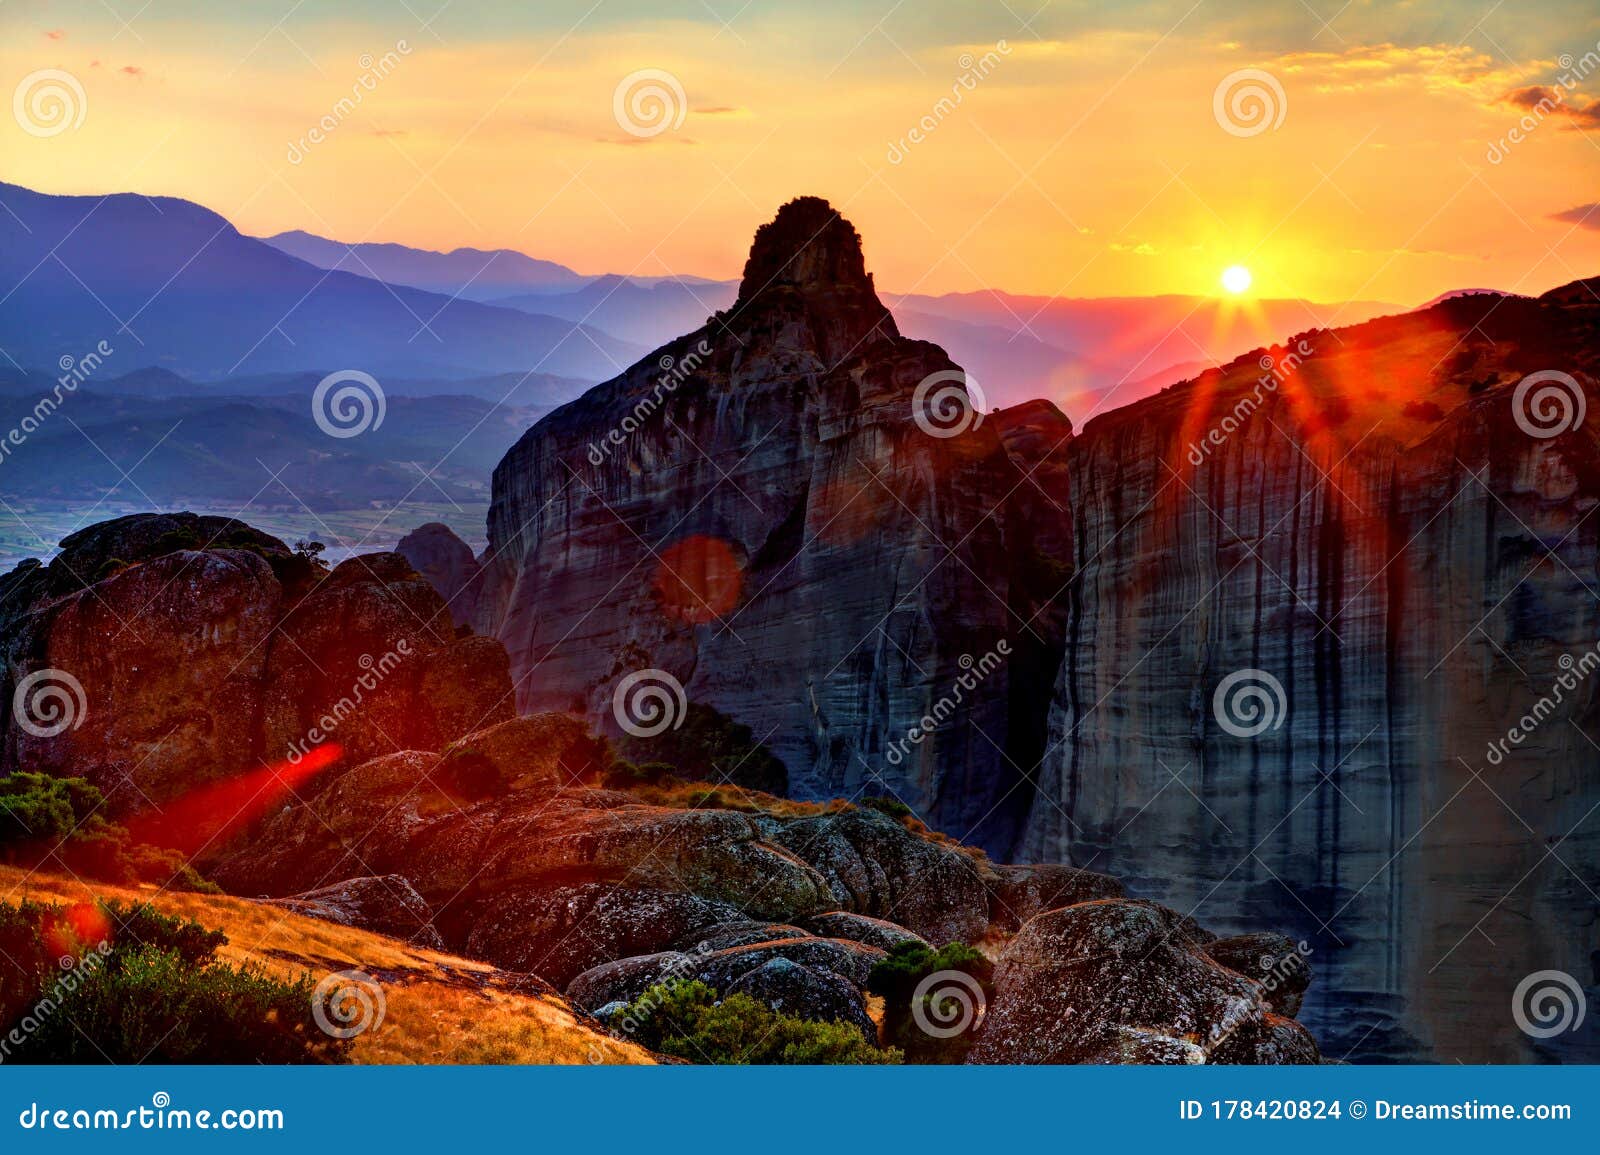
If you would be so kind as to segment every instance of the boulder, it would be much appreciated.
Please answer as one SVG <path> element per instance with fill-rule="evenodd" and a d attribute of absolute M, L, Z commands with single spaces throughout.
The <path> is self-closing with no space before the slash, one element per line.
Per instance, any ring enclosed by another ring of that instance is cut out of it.
<path fill-rule="evenodd" d="M 444 950 L 445 943 L 432 923 L 433 915 L 427 904 L 405 877 L 398 874 L 355 878 L 283 899 L 269 900 L 271 904 L 305 915 L 402 939 L 421 947 Z"/>
<path fill-rule="evenodd" d="M 1298 1024 L 1270 1013 L 1260 985 L 1218 964 L 1202 950 L 1213 939 L 1185 917 L 1149 902 L 1103 899 L 1047 911 L 1026 923 L 1001 956 L 994 978 L 995 993 L 967 1061 L 978 1063 L 1063 1063 L 1149 1061 L 1156 1055 L 1193 1062 L 1193 1052 L 1161 1040 L 1173 1040 L 1197 1048 L 1208 1062 L 1300 1062 L 1317 1053 L 1313 1040 Z"/>
<path fill-rule="evenodd" d="M 1121 882 L 1109 876 L 1061 864 L 995 866 L 996 879 L 990 883 L 991 919 L 996 928 L 1013 932 L 1041 912 L 1090 900 L 1123 897 L 1125 892 Z"/>
<path fill-rule="evenodd" d="M 1298 1013 L 1311 978 L 1311 972 L 1304 945 L 1283 935 L 1272 932 L 1258 932 L 1218 939 L 1201 947 L 1205 953 L 1220 964 L 1261 984 L 1263 989 L 1263 998 L 1271 1010 L 1282 1016 L 1292 1017 Z"/>
<path fill-rule="evenodd" d="M 746 994 L 782 1014 L 818 1022 L 841 1022 L 856 1027 L 867 1041 L 877 1044 L 877 1027 L 866 1013 L 861 992 L 847 979 L 828 971 L 815 969 L 778 956 L 747 972 L 720 992 L 724 998 L 737 994 Z"/>
<path fill-rule="evenodd" d="M 890 921 L 940 946 L 952 941 L 972 942 L 982 937 L 988 927 L 988 893 L 976 858 L 947 844 L 935 842 L 909 830 L 895 819 L 867 808 L 787 822 L 774 832 L 771 840 L 814 867 L 825 879 L 833 901 L 829 905 Z"/>
<path fill-rule="evenodd" d="M 816 936 L 842 939 L 860 943 L 887 951 L 902 943 L 908 942 L 929 945 L 922 937 L 888 921 L 848 912 L 830 912 L 801 919 L 802 926 Z"/>

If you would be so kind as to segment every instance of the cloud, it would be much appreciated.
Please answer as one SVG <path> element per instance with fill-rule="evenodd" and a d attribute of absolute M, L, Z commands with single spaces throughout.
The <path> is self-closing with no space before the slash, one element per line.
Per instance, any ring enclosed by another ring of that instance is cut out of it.
<path fill-rule="evenodd" d="M 1430 45 L 1404 46 L 1388 43 L 1351 46 L 1338 51 L 1297 51 L 1278 56 L 1277 63 L 1285 73 L 1310 81 L 1321 91 L 1351 91 L 1416 83 L 1432 90 L 1471 90 L 1490 86 L 1490 91 L 1499 91 L 1527 74 L 1524 70 L 1507 66 L 1495 58 L 1464 45 Z"/>
<path fill-rule="evenodd" d="M 1502 98 L 1504 102 L 1529 112 L 1537 112 L 1540 116 L 1553 115 L 1567 120 L 1571 128 L 1600 128 L 1600 98 L 1590 98 L 1574 93 L 1572 103 L 1567 102 L 1567 92 L 1555 86 L 1547 85 L 1530 85 L 1508 91 Z"/>
<path fill-rule="evenodd" d="M 64 30 L 60 29 L 52 29 L 44 32 L 44 36 L 48 39 L 53 40 L 60 40 L 65 38 L 66 34 Z"/>
<path fill-rule="evenodd" d="M 1588 229 L 1600 231 L 1600 203 L 1590 203 L 1576 206 L 1561 212 L 1550 214 L 1550 219 L 1564 222 Z"/>
<path fill-rule="evenodd" d="M 131 65 L 125 65 L 119 71 L 124 74 L 136 77 L 141 77 L 145 74 L 145 70 L 141 66 Z"/>

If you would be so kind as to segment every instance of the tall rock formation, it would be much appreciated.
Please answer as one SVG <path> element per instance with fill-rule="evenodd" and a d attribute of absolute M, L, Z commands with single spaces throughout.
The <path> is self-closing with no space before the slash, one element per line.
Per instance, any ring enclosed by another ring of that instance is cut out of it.
<path fill-rule="evenodd" d="M 1600 359 L 1600 297 L 1572 285 L 1539 301 L 1475 295 L 1346 330 L 1308 333 L 1089 422 L 1070 447 L 1071 511 L 1078 565 L 1040 786 L 1018 853 L 1027 860 L 1072 862 L 1121 875 L 1131 890 L 1223 927 L 1294 926 L 1324 979 L 1303 1015 L 1332 1058 L 1600 1059 L 1600 1031 L 1593 1026 L 1540 1041 L 1519 1030 L 1511 1000 L 1530 973 L 1554 969 L 1587 986 L 1600 936 L 1600 653 L 1599 421 L 1591 411 Z"/>
<path fill-rule="evenodd" d="M 936 345 L 904 339 L 874 291 L 855 229 L 822 200 L 801 197 L 757 232 L 734 306 L 538 423 L 507 455 L 495 473 L 478 629 L 499 636 L 510 652 L 522 709 L 573 709 L 615 728 L 613 701 L 620 682 L 641 670 L 663 670 L 699 700 L 751 727 L 788 766 L 792 793 L 814 797 L 894 793 L 945 829 L 995 849 L 1010 846 L 1029 797 L 1025 778 L 1042 741 L 1041 710 L 1027 706 L 1048 683 L 1060 650 L 1048 616 L 1034 617 L 1042 569 L 1020 518 L 1026 482 L 1000 439 L 999 423 L 975 412 L 960 372 Z"/>

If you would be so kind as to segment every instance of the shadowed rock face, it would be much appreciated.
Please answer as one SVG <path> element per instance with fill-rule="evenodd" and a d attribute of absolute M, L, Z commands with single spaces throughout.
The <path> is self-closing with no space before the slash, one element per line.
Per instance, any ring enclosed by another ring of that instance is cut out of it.
<path fill-rule="evenodd" d="M 855 230 L 822 200 L 802 197 L 757 232 L 735 306 L 537 424 L 496 469 L 477 628 L 500 638 L 510 652 L 522 709 L 574 709 L 615 730 L 612 699 L 621 678 L 648 667 L 672 674 L 688 694 L 749 726 L 788 766 L 792 793 L 805 798 L 894 792 L 943 829 L 998 850 L 1013 841 L 1030 792 L 1019 768 L 1031 767 L 1043 738 L 1043 697 L 1059 653 L 1059 623 L 1034 613 L 1041 566 L 1019 521 L 1026 485 L 991 419 L 952 437 L 931 436 L 913 420 L 913 394 L 925 377 L 956 369 L 937 346 L 902 338 L 874 291 Z M 979 659 L 1004 642 L 1011 655 L 955 698 L 961 719 L 935 728 L 921 743 L 904 741 Z M 950 412 L 966 401 L 957 385 Z"/>
<path fill-rule="evenodd" d="M 25 564 L 0 580 L 0 690 L 8 707 L 0 716 L 0 767 L 88 778 L 107 793 L 113 813 L 144 810 L 268 763 L 298 758 L 323 742 L 337 742 L 351 762 L 404 749 L 437 749 L 460 735 L 511 718 L 512 700 L 506 654 L 489 638 L 458 639 L 439 595 L 398 554 L 367 554 L 322 573 L 276 540 L 238 522 L 183 513 L 131 515 L 71 535 L 50 565 Z M 69 674 L 83 692 L 70 707 L 76 726 L 23 726 L 11 706 L 16 688 L 34 674 L 45 678 L 23 697 L 42 711 L 30 720 L 51 720 L 39 691 L 68 684 L 48 670 Z"/>
<path fill-rule="evenodd" d="M 455 625 L 469 624 L 474 620 L 481 568 L 470 547 L 447 526 L 437 521 L 423 524 L 400 540 L 396 549 L 433 587 L 445 601 Z"/>
<path fill-rule="evenodd" d="M 1332 1057 L 1521 1061 L 1547 1056 L 1600 1059 L 1600 1034 L 1587 1029 L 1535 1045 L 1511 1018 L 1512 990 L 1530 972 L 1555 968 L 1587 982 L 1600 886 L 1600 755 L 1595 747 L 1598 674 L 1577 676 L 1526 740 L 1491 760 L 1488 747 L 1505 736 L 1600 637 L 1595 382 L 1600 360 L 1600 301 L 1572 291 L 1540 301 L 1474 297 L 1340 331 L 1305 334 L 1313 351 L 1276 387 L 1258 393 L 1259 353 L 1087 424 L 1070 447 L 1070 506 L 1078 563 L 1039 792 L 1016 855 L 1026 861 L 1068 861 L 1117 874 L 1133 893 L 1191 912 L 1221 932 L 1277 927 L 1310 944 L 1320 978 L 1304 1017 Z M 1553 368 L 1574 375 L 1590 390 L 1587 422 L 1556 437 L 1529 436 L 1514 419 L 1514 390 L 1524 375 Z M 1224 728 L 1214 697 L 1232 673 L 1264 670 L 1282 689 L 1260 700 L 1270 724 L 1252 738 L 1243 710 Z M 1281 369 L 1297 342 L 1266 352 Z M 1233 426 L 1217 444 L 1207 430 Z"/>

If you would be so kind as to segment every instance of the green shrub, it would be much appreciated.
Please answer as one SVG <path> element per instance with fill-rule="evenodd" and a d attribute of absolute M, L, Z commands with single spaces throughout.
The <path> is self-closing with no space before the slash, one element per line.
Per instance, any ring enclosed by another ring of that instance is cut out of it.
<path fill-rule="evenodd" d="M 0 861 L 34 867 L 52 864 L 91 878 L 126 884 L 150 882 L 185 890 L 220 893 L 220 889 L 200 877 L 177 852 L 133 841 L 127 829 L 102 815 L 104 794 L 87 780 L 20 771 L 0 777 Z"/>
<path fill-rule="evenodd" d="M 879 1049 L 866 1041 L 857 1027 L 843 1022 L 820 1023 L 782 1014 L 746 994 L 735 994 L 719 1001 L 716 992 L 703 982 L 693 981 L 653 985 L 616 1017 L 630 1038 L 663 1054 L 701 1064 L 726 1065 L 898 1064 L 902 1055 L 894 1049 Z"/>
<path fill-rule="evenodd" d="M 237 967 L 216 960 L 216 950 L 228 941 L 223 933 L 140 906 L 106 905 L 88 919 L 74 920 L 72 911 L 26 903 L 19 907 L 0 904 L 0 945 L 19 947 L 28 963 L 0 963 L 0 1035 L 6 1039 L 5 1057 L 37 1063 L 315 1063 L 345 1061 L 351 1044 L 322 1032 L 313 1017 L 311 978 L 285 983 L 251 966 Z M 61 930 L 79 920 L 105 930 L 106 950 L 82 953 L 83 943 L 66 944 L 82 959 L 72 968 L 58 970 L 51 952 L 64 949 Z"/>
<path fill-rule="evenodd" d="M 874 965 L 868 977 L 867 990 L 884 998 L 884 1031 L 887 1041 L 902 1048 L 909 1062 L 942 1064 L 962 1062 L 972 1042 L 971 1029 L 945 1039 L 928 1034 L 918 1023 L 918 1018 L 941 1026 L 958 1022 L 964 1014 L 956 1002 L 957 981 L 935 983 L 922 997 L 920 1010 L 913 1005 L 918 985 L 928 976 L 948 970 L 970 975 L 977 983 L 985 1002 L 993 996 L 993 964 L 976 949 L 956 941 L 936 950 L 920 943 L 897 943 L 888 956 Z M 949 999 L 949 1005 L 934 1005 Z"/>
<path fill-rule="evenodd" d="M 897 799 L 879 796 L 867 796 L 860 799 L 860 805 L 865 808 L 874 810 L 896 819 L 910 817 L 913 813 L 912 808 Z"/>
<path fill-rule="evenodd" d="M 618 742 L 622 756 L 644 765 L 661 764 L 685 780 L 727 783 L 781 796 L 788 790 L 788 773 L 783 763 L 763 744 L 756 741 L 750 728 L 701 703 L 689 703 L 680 726 L 649 738 L 627 737 Z"/>
<path fill-rule="evenodd" d="M 626 789 L 636 786 L 657 784 L 676 775 L 676 767 L 667 762 L 655 761 L 638 764 L 625 759 L 614 760 L 603 776 L 602 785 L 610 789 Z"/>

